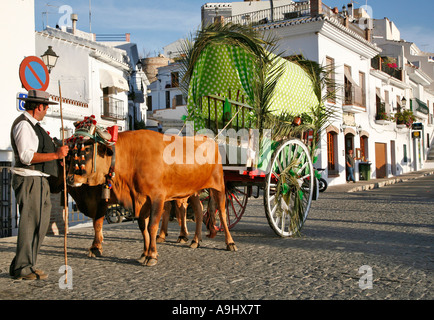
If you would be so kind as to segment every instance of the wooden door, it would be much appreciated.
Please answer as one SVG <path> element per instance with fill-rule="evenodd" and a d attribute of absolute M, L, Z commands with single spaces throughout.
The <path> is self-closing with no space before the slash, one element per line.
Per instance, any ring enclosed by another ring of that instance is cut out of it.
<path fill-rule="evenodd" d="M 387 161 L 386 153 L 387 149 L 387 144 L 383 143 L 375 143 L 376 173 L 376 178 L 382 178 L 386 177 Z"/>

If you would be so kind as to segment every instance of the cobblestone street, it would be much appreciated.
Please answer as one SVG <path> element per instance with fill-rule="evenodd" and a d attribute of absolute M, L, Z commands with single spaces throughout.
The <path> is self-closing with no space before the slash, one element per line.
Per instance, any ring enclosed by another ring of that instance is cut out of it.
<path fill-rule="evenodd" d="M 63 275 L 57 271 L 64 263 L 63 236 L 49 236 L 44 240 L 37 266 L 49 274 L 49 279 L 41 281 L 16 281 L 9 277 L 8 270 L 16 245 L 16 237 L 0 239 L 0 299 L 76 299 L 93 300 L 97 299 L 240 300 L 282 300 L 305 299 L 314 300 L 415 299 L 430 300 L 434 299 L 433 250 L 433 233 L 434 175 L 374 190 L 347 193 L 342 186 L 330 187 L 313 205 L 300 237 L 292 238 L 280 238 L 274 234 L 265 217 L 262 197 L 249 199 L 248 207 L 242 219 L 231 231 L 238 248 L 237 252 L 225 252 L 224 236 L 221 232 L 212 240 L 205 237 L 199 249 L 191 249 L 186 245 L 176 243 L 179 228 L 176 222 L 170 222 L 168 242 L 159 245 L 159 261 L 155 267 L 144 267 L 135 262 L 141 253 L 144 244 L 136 221 L 104 226 L 104 257 L 91 259 L 86 256 L 93 239 L 92 227 L 71 229 L 68 238 L 68 263 L 72 269 L 73 289 L 60 289 L 59 281 Z M 369 271 L 372 271 L 372 289 L 362 289 L 364 284 L 369 284 Z M 189 221 L 190 239 L 194 230 L 194 223 Z"/>

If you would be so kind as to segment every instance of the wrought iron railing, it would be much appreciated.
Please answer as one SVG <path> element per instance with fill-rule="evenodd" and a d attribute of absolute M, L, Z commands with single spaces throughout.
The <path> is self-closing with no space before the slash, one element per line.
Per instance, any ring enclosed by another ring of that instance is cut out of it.
<path fill-rule="evenodd" d="M 308 1 L 303 2 L 299 2 L 287 5 L 276 7 L 272 9 L 268 9 L 260 10 L 248 13 L 241 14 L 226 18 L 228 22 L 244 25 L 250 24 L 255 25 L 265 24 L 271 22 L 276 22 L 295 18 L 305 16 L 310 14 L 310 6 Z"/>
<path fill-rule="evenodd" d="M 390 67 L 387 62 L 386 62 L 384 57 L 377 56 L 371 59 L 371 67 L 377 70 L 378 70 L 382 71 L 395 78 L 402 81 L 403 80 L 403 76 L 402 69 L 401 69 L 397 67 Z"/>
<path fill-rule="evenodd" d="M 125 120 L 126 116 L 125 117 L 124 106 L 124 101 L 112 97 L 106 96 L 105 96 L 101 98 L 101 117 L 104 118 L 108 118 L 118 120 Z"/>
<path fill-rule="evenodd" d="M 358 105 L 356 106 L 366 107 L 366 97 L 365 92 L 362 87 L 358 86 L 350 85 L 346 85 L 345 88 L 345 94 L 344 105 Z"/>

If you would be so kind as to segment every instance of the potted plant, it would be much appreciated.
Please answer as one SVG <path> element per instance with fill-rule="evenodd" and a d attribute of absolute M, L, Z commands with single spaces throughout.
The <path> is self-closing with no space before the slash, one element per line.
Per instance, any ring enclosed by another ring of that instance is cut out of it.
<path fill-rule="evenodd" d="M 413 122 L 416 120 L 411 110 L 402 110 L 404 111 L 399 111 L 394 115 L 393 120 L 395 120 L 397 125 L 398 126 L 402 127 L 407 126 L 405 127 L 410 128 Z"/>

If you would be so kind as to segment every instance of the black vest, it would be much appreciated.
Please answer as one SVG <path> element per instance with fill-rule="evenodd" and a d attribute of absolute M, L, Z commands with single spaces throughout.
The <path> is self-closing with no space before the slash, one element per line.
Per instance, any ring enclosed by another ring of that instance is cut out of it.
<path fill-rule="evenodd" d="M 34 130 L 37 136 L 39 141 L 38 146 L 37 153 L 53 153 L 56 151 L 56 147 L 54 143 L 50 137 L 44 129 L 39 125 L 33 125 L 31 121 L 23 114 L 15 120 L 11 128 L 11 142 L 15 157 L 15 167 L 36 170 L 50 175 L 51 176 L 58 177 L 58 168 L 56 160 L 48 161 L 49 162 L 36 163 L 28 166 L 22 163 L 19 157 L 18 152 L 15 141 L 13 136 L 13 132 L 14 128 L 19 122 L 24 121 L 28 121 Z"/>

